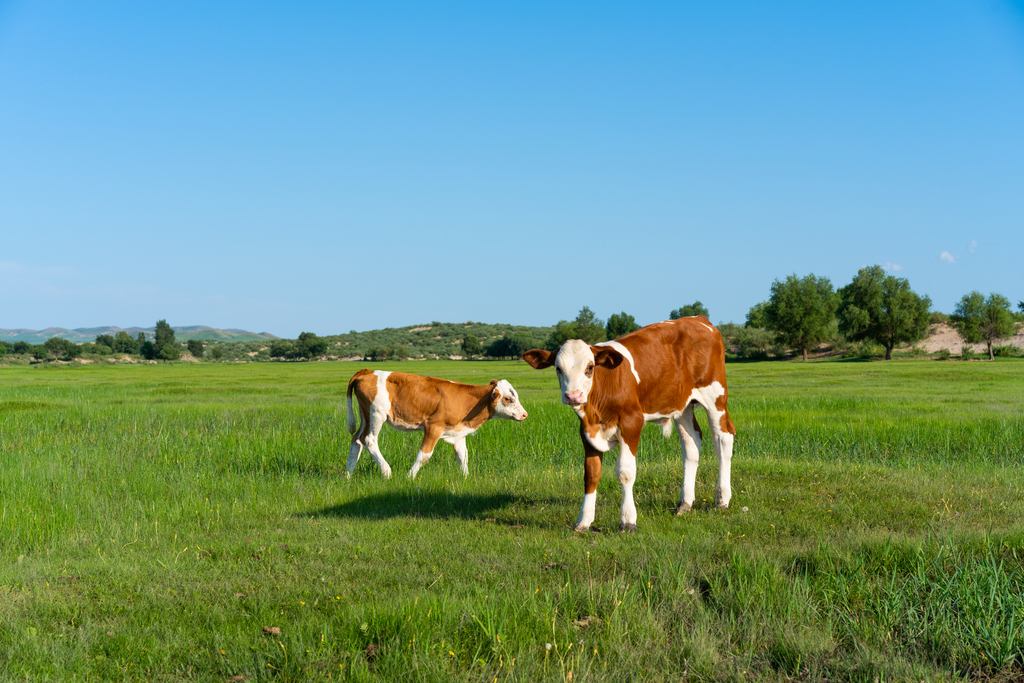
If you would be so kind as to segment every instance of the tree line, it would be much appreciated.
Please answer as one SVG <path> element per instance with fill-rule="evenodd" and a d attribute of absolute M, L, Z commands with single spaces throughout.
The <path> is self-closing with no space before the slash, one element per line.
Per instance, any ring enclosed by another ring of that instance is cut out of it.
<path fill-rule="evenodd" d="M 772 283 L 769 298 L 750 308 L 744 325 L 722 324 L 723 331 L 743 356 L 764 357 L 764 348 L 772 347 L 777 355 L 783 355 L 785 349 L 796 349 L 804 359 L 824 342 L 840 338 L 847 342 L 865 342 L 880 345 L 887 361 L 896 347 L 923 340 L 934 320 L 948 321 L 967 344 L 986 343 L 989 359 L 994 359 L 997 341 L 1014 335 L 1016 318 L 1024 316 L 1024 300 L 1018 303 L 1019 315 L 1015 316 L 1007 297 L 994 293 L 986 296 L 976 291 L 964 295 L 950 316 L 932 312 L 930 297 L 913 292 L 908 280 L 886 273 L 880 265 L 862 268 L 848 285 L 836 290 L 827 277 L 792 275 Z M 499 339 L 484 347 L 470 334 L 464 338 L 462 348 L 465 356 L 518 357 L 531 348 L 541 347 L 554 351 L 567 339 L 580 339 L 592 344 L 622 336 L 640 328 L 633 316 L 623 312 L 613 314 L 604 322 L 588 307 L 584 306 L 573 321 L 560 320 L 544 340 L 521 336 Z M 708 310 L 699 300 L 670 311 L 669 319 L 700 315 L 711 318 Z"/>

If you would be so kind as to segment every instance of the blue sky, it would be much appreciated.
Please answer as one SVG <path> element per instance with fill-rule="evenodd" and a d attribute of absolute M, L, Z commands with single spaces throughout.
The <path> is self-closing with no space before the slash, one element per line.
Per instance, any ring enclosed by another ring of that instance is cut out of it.
<path fill-rule="evenodd" d="M 963 294 L 975 289 L 1024 300 L 1024 5 L 1005 2 L 275 3 L 0 2 L 0 328 L 20 328 L 202 324 L 296 337 L 301 330 L 327 334 L 441 320 L 550 325 L 588 305 L 601 317 L 623 310 L 648 324 L 699 298 L 714 320 L 742 322 L 750 306 L 767 298 L 773 280 L 812 272 L 842 287 L 863 266 L 881 263 L 948 313 Z"/>

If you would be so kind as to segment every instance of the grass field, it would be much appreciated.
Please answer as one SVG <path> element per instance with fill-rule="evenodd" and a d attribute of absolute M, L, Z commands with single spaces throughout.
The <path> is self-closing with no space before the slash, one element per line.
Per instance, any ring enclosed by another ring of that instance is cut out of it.
<path fill-rule="evenodd" d="M 558 402 L 555 375 L 512 362 L 432 362 L 374 366 L 480 383 L 506 377 L 517 388 L 531 417 L 524 423 L 490 422 L 469 440 L 470 476 L 463 480 L 450 447 L 442 444 L 416 481 L 406 479 L 420 436 L 384 430 L 380 443 L 397 476 L 385 482 L 366 453 L 352 479 L 346 480 L 345 386 L 358 364 L 328 363 L 3 368 L 0 379 L 0 680 L 306 680 L 469 681 L 890 680 L 1011 679 L 1024 677 L 1024 361 L 777 362 L 729 364 L 730 410 L 737 428 L 731 509 L 713 510 L 716 461 L 705 443 L 694 512 L 673 516 L 683 475 L 679 444 L 649 425 L 641 443 L 636 487 L 639 532 L 618 533 L 619 486 L 608 457 L 593 532 L 572 532 L 582 493 L 582 464 L 575 416 Z"/>

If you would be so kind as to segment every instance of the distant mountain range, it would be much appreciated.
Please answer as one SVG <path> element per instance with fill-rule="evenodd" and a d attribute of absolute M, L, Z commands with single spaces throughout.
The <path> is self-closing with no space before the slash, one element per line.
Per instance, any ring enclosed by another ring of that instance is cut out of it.
<path fill-rule="evenodd" d="M 0 329 L 0 340 L 12 342 L 23 341 L 34 344 L 40 344 L 53 337 L 61 337 L 77 343 L 94 341 L 98 335 L 105 334 L 113 336 L 122 330 L 135 337 L 140 332 L 144 333 L 147 339 L 153 339 L 156 326 L 147 328 L 137 327 L 122 328 L 114 326 L 107 327 L 83 328 L 72 329 L 53 327 L 42 330 L 14 329 Z M 198 325 L 173 327 L 177 341 L 187 341 L 193 339 L 204 340 L 216 340 L 228 342 L 242 342 L 279 339 L 274 335 L 265 332 L 257 333 L 239 329 L 220 329 Z"/>

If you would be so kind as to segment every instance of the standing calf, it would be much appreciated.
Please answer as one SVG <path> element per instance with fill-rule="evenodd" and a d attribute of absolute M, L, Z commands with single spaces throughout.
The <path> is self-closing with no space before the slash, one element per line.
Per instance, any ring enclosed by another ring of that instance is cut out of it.
<path fill-rule="evenodd" d="M 580 340 L 568 340 L 555 352 L 533 349 L 522 356 L 535 370 L 555 365 L 563 402 L 573 408 L 580 420 L 580 431 L 585 457 L 584 477 L 585 493 L 575 530 L 588 530 L 595 516 L 596 494 L 602 466 L 602 455 L 618 443 L 620 451 L 615 470 L 623 488 L 620 530 L 635 531 L 637 515 L 632 493 L 640 435 L 645 422 L 663 422 L 666 437 L 674 423 L 679 433 L 684 455 L 684 474 L 677 514 L 687 512 L 694 502 L 696 474 L 702 435 L 693 413 L 695 404 L 706 410 L 719 463 L 719 478 L 715 504 L 726 509 L 731 498 L 730 468 L 735 429 L 728 415 L 723 339 L 719 333 L 703 315 L 653 324 L 615 340 L 591 346 Z"/>
<path fill-rule="evenodd" d="M 489 385 L 469 385 L 432 377 L 425 377 L 402 373 L 361 369 L 350 379 L 347 392 L 348 428 L 353 435 L 347 466 L 348 477 L 354 470 L 365 445 L 386 478 L 391 477 L 391 468 L 380 451 L 377 437 L 385 422 L 402 431 L 424 431 L 424 437 L 415 462 L 408 474 L 412 479 L 430 458 L 438 441 L 442 439 L 453 446 L 463 475 L 468 475 L 468 452 L 464 439 L 493 417 L 523 421 L 528 417 L 513 387 L 505 380 L 492 380 Z M 353 392 L 357 399 L 361 423 L 358 430 L 352 402 Z"/>

